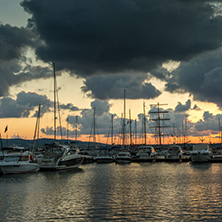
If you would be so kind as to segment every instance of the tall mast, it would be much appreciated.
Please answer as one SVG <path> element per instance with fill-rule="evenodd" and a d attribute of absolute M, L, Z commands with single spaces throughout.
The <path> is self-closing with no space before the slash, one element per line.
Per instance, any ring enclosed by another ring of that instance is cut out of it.
<path fill-rule="evenodd" d="M 129 110 L 129 117 L 130 131 L 130 145 L 132 145 L 132 135 L 131 122 L 131 110 Z"/>
<path fill-rule="evenodd" d="M 146 122 L 145 109 L 145 101 L 143 104 L 144 120 L 143 122 L 144 124 L 144 143 L 146 146 Z"/>
<path fill-rule="evenodd" d="M 111 143 L 113 146 L 113 114 L 111 117 Z"/>
<path fill-rule="evenodd" d="M 55 67 L 55 63 L 53 63 L 53 68 L 54 82 L 54 141 L 56 141 L 56 118 L 57 120 L 56 113 L 56 80 Z"/>
<path fill-rule="evenodd" d="M 32 151 L 34 151 L 34 149 L 36 137 L 36 135 L 38 140 L 39 138 L 39 134 L 40 120 L 40 109 L 41 105 L 39 104 L 38 108 L 38 112 L 37 117 L 35 129 L 33 141 L 33 144 Z"/>
<path fill-rule="evenodd" d="M 158 104 L 151 104 L 151 108 L 153 106 L 157 107 L 157 111 L 150 111 L 149 113 L 157 114 L 157 118 L 153 119 L 149 119 L 152 121 L 156 121 L 157 122 L 157 126 L 151 127 L 157 129 L 158 131 L 159 145 L 162 145 L 162 139 L 163 135 L 161 131 L 161 128 L 165 128 L 169 126 L 167 126 L 161 125 L 161 121 L 170 120 L 169 118 L 161 118 L 160 114 L 164 114 L 169 112 L 165 110 L 160 110 L 160 105 L 168 105 L 166 104 L 162 104 L 156 103 Z"/>
<path fill-rule="evenodd" d="M 76 116 L 76 120 L 75 127 L 76 125 L 75 129 L 76 127 L 75 132 L 75 140 L 77 143 L 77 134 L 78 130 L 77 132 L 78 126 L 78 116 Z"/>
<path fill-rule="evenodd" d="M 137 120 L 135 118 L 135 144 L 137 144 Z"/>
<path fill-rule="evenodd" d="M 69 134 L 69 118 L 67 118 L 67 142 L 68 144 Z"/>
<path fill-rule="evenodd" d="M 125 145 L 125 121 L 126 115 L 125 117 L 126 107 L 125 99 L 126 95 L 126 91 L 124 88 L 124 107 L 123 120 L 123 149 Z"/>
<path fill-rule="evenodd" d="M 96 108 L 94 107 L 93 121 L 93 141 L 95 146 L 96 139 L 95 134 L 96 136 L 96 129 L 95 131 L 96 126 L 94 125 L 96 125 L 95 120 L 95 116 Z"/>

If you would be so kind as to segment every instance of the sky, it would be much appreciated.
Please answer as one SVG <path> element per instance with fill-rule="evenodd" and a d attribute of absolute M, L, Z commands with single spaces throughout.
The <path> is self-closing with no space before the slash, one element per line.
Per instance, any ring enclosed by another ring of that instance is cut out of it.
<path fill-rule="evenodd" d="M 95 109 L 96 134 L 98 142 L 110 143 L 112 116 L 114 131 L 114 143 L 122 143 L 120 134 L 124 115 L 124 89 L 126 93 L 126 131 L 128 139 L 131 125 L 132 135 L 136 133 L 133 143 L 142 143 L 143 121 L 144 111 L 146 118 L 147 143 L 158 143 L 155 136 L 155 116 L 151 113 L 158 108 L 154 104 L 160 104 L 160 111 L 167 111 L 162 118 L 169 118 L 169 121 L 162 121 L 163 126 L 169 126 L 161 129 L 164 136 L 164 143 L 183 142 L 185 133 L 187 142 L 220 142 L 220 133 L 222 121 L 222 102 L 221 98 L 222 88 L 222 17 L 221 11 L 222 1 L 204 0 L 191 1 L 187 0 L 115 0 L 111 1 L 107 0 L 67 0 L 63 1 L 55 0 L 0 0 L 0 113 L 0 130 L 2 137 L 30 139 L 34 136 L 38 106 L 41 105 L 40 138 L 53 138 L 53 72 L 52 63 L 55 63 L 62 133 L 65 138 L 68 133 L 69 139 L 75 139 L 76 129 L 78 124 L 78 140 L 91 141 L 94 110 Z M 60 122 L 58 117 L 56 121 L 59 129 Z M 8 126 L 8 131 L 4 133 L 5 126 Z"/>

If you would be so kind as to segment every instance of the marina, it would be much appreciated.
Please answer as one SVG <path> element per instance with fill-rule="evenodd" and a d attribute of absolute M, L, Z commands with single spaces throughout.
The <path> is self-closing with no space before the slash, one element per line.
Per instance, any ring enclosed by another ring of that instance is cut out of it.
<path fill-rule="evenodd" d="M 102 1 L 98 0 L 90 1 L 28 0 L 10 1 L 0 0 L 0 47 L 1 51 L 0 62 L 0 209 L 0 222 L 96 222 L 115 221 L 119 222 L 166 221 L 184 222 L 195 221 L 222 222 L 222 104 L 220 96 L 222 92 L 222 52 L 221 48 L 222 24 L 222 1 L 148 1 L 134 0 Z"/>

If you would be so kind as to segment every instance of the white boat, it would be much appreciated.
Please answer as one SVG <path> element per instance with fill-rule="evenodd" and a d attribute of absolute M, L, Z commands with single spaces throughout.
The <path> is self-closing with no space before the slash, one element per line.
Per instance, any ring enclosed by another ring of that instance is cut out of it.
<path fill-rule="evenodd" d="M 205 144 L 197 144 L 193 146 L 193 151 L 190 152 L 191 157 L 191 161 L 195 163 L 196 161 L 196 163 L 209 162 L 209 161 L 211 157 L 211 153 L 209 149 L 209 145 Z"/>
<path fill-rule="evenodd" d="M 24 149 L 26 148 L 22 147 L 15 145 L 14 145 L 12 146 L 4 147 L 0 149 L 0 161 L 2 161 L 7 154 L 18 152 L 23 152 L 26 150 Z"/>
<path fill-rule="evenodd" d="M 131 163 L 132 159 L 131 154 L 127 151 L 121 151 L 116 155 L 115 160 L 115 162 L 118 163 Z"/>
<path fill-rule="evenodd" d="M 37 172 L 39 169 L 35 156 L 30 152 L 29 151 L 25 151 L 21 150 L 23 151 L 8 152 L 4 154 L 4 158 L 3 159 L 0 163 L 1 172 L 4 174 L 11 174 L 26 173 Z"/>
<path fill-rule="evenodd" d="M 78 153 L 81 154 L 84 158 L 83 163 L 93 163 L 94 161 L 94 157 L 93 156 L 89 154 L 89 152 L 85 150 L 86 151 L 83 150 Z"/>
<path fill-rule="evenodd" d="M 71 169 L 78 168 L 83 161 L 83 157 L 82 155 L 78 153 L 77 149 L 71 149 L 70 146 L 66 145 L 64 145 L 53 143 L 55 144 L 49 145 L 49 146 L 47 150 L 43 155 L 42 157 L 38 162 L 38 164 L 40 168 L 40 170 L 58 170 Z"/>
<path fill-rule="evenodd" d="M 138 147 L 138 152 L 136 154 L 135 158 L 133 158 L 133 161 L 140 162 L 149 162 L 154 161 L 157 154 L 155 151 L 154 147 L 149 145 L 145 145 Z"/>
<path fill-rule="evenodd" d="M 115 159 L 111 156 L 107 154 L 104 154 L 96 157 L 96 162 L 99 163 L 112 163 L 114 160 Z"/>
<path fill-rule="evenodd" d="M 182 150 L 180 146 L 178 145 L 174 145 L 176 144 L 168 146 L 167 151 L 165 153 L 165 161 L 181 161 L 182 154 Z"/>

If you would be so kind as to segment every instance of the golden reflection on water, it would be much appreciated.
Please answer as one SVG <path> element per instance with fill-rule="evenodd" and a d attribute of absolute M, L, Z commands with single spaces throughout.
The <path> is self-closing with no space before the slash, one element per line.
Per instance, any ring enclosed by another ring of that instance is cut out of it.
<path fill-rule="evenodd" d="M 144 164 L 133 163 L 125 165 L 111 164 L 97 164 L 82 165 L 78 170 L 72 171 L 50 172 L 39 172 L 35 174 L 0 176 L 0 217 L 2 221 L 102 221 L 106 220 L 125 221 L 191 221 L 189 220 L 200 221 L 208 220 L 215 221 L 220 221 L 222 214 L 221 206 L 222 202 L 221 194 L 222 190 L 222 174 L 221 170 L 222 164 L 203 164 L 195 165 L 187 163 L 142 163 Z"/>

